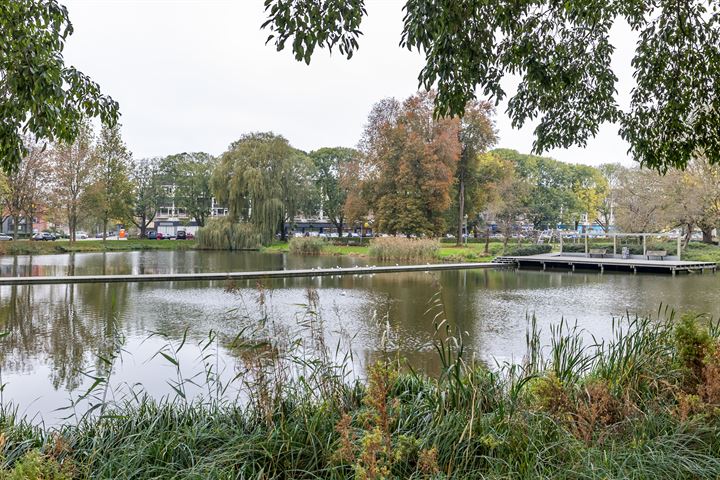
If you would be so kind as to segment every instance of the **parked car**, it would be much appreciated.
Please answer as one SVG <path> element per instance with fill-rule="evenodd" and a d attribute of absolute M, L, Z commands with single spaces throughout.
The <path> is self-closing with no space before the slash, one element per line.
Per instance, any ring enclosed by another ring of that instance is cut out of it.
<path fill-rule="evenodd" d="M 195 237 L 193 233 L 189 232 L 186 233 L 186 238 L 189 240 L 193 240 Z"/>
<path fill-rule="evenodd" d="M 184 240 L 187 238 L 186 231 L 184 230 L 178 230 L 176 233 L 176 239 L 179 240 Z"/>
<path fill-rule="evenodd" d="M 55 241 L 57 237 L 53 234 L 48 232 L 41 232 L 43 233 L 38 233 L 33 236 L 31 240 L 38 241 Z"/>
<path fill-rule="evenodd" d="M 81 240 L 88 239 L 88 237 L 87 233 L 81 231 L 79 232 L 75 232 L 75 238 Z"/>
<path fill-rule="evenodd" d="M 156 233 L 156 238 L 157 240 L 161 240 L 167 238 L 163 233 L 159 232 Z"/>
<path fill-rule="evenodd" d="M 0 241 L 12 241 L 14 238 L 10 235 L 4 234 L 0 234 Z"/>
<path fill-rule="evenodd" d="M 157 232 L 153 230 L 151 230 L 146 232 L 145 237 L 149 240 L 153 240 L 157 239 Z"/>

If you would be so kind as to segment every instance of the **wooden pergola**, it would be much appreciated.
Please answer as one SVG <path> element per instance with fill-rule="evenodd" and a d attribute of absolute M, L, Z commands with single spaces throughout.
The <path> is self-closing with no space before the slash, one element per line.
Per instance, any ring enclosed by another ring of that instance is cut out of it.
<path fill-rule="evenodd" d="M 558 232 L 560 241 L 560 253 L 563 253 L 563 236 L 575 235 L 579 235 L 584 238 L 585 252 L 586 256 L 589 252 L 588 241 L 590 237 L 613 237 L 613 254 L 617 255 L 617 237 L 642 237 L 643 245 L 643 255 L 646 255 L 647 251 L 647 237 L 666 237 L 671 238 L 671 234 L 667 232 L 663 233 L 623 233 L 611 232 L 600 234 L 593 234 L 589 232 L 582 233 L 574 232 L 567 232 L 566 234 L 562 232 Z M 682 247 L 681 240 L 681 235 L 677 235 L 677 259 L 680 260 Z"/>

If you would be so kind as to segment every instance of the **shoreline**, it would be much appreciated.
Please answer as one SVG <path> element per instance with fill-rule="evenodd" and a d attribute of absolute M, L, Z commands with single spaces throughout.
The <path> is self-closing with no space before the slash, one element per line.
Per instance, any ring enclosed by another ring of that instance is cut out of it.
<path fill-rule="evenodd" d="M 80 240 L 72 243 L 68 240 L 42 241 L 18 240 L 0 242 L 0 256 L 33 255 L 46 255 L 76 253 L 90 253 L 155 250 L 197 250 L 197 244 L 195 240 L 148 240 L 144 239 L 110 240 L 105 241 L 92 239 L 93 240 Z"/>
<path fill-rule="evenodd" d="M 17 240 L 0 242 L 0 256 L 41 255 L 53 255 L 57 254 L 148 251 L 205 250 L 200 248 L 195 240 L 149 240 L 145 239 L 111 240 L 93 240 L 81 240 L 71 243 L 67 240 L 45 241 Z M 489 254 L 484 253 L 484 243 L 470 243 L 459 246 L 444 243 L 440 245 L 436 261 L 446 263 L 473 262 L 485 262 L 504 254 L 502 242 L 490 242 Z M 684 260 L 711 262 L 720 264 L 720 246 L 692 243 L 684 251 Z M 338 257 L 369 258 L 369 245 L 341 245 L 327 244 L 317 255 Z M 249 250 L 263 253 L 290 254 L 288 242 L 277 242 L 267 246 Z M 516 247 L 516 244 L 508 244 L 508 248 Z M 294 253 L 291 255 L 303 255 Z"/>

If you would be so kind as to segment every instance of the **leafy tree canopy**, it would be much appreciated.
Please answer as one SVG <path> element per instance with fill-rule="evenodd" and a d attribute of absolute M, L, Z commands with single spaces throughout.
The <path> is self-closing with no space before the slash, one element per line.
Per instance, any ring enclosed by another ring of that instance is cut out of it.
<path fill-rule="evenodd" d="M 341 237 L 345 216 L 344 208 L 351 185 L 344 185 L 341 179 L 347 172 L 353 162 L 357 162 L 360 154 L 357 150 L 341 147 L 329 148 L 325 147 L 309 153 L 314 165 L 314 180 L 319 192 L 320 206 L 327 216 L 335 225 Z"/>
<path fill-rule="evenodd" d="M 98 85 L 72 66 L 66 66 L 62 55 L 66 39 L 73 31 L 66 8 L 54 0 L 13 0 L 0 2 L 0 133 L 0 166 L 6 171 L 14 170 L 29 151 L 23 141 L 23 135 L 32 134 L 39 139 L 73 141 L 79 132 L 85 115 L 93 117 L 99 116 L 105 124 L 114 124 L 118 117 L 118 104 L 109 97 L 102 94 Z"/>
<path fill-rule="evenodd" d="M 506 149 L 497 149 L 492 152 L 503 159 L 512 162 L 517 176 L 527 184 L 528 191 L 524 214 L 538 228 L 554 227 L 558 223 L 578 223 L 584 214 L 590 215 L 593 222 L 603 200 L 607 194 L 608 186 L 607 181 L 599 170 L 585 165 L 564 163 L 550 158 L 521 154 L 514 150 Z"/>
<path fill-rule="evenodd" d="M 284 137 L 268 132 L 244 134 L 240 139 L 232 143 L 229 149 L 220 157 L 211 177 L 210 184 L 217 200 L 228 207 L 230 221 L 250 224 L 260 236 L 264 244 L 270 242 L 278 230 L 284 232 L 283 225 L 285 220 L 293 217 L 300 209 L 311 164 L 309 158 L 301 152 L 293 148 Z"/>
<path fill-rule="evenodd" d="M 584 146 L 604 122 L 618 122 L 621 136 L 629 142 L 632 155 L 643 165 L 663 171 L 671 167 L 684 168 L 694 156 L 702 155 L 712 164 L 720 163 L 720 28 L 720 16 L 716 0 L 529 0 L 406 0 L 401 46 L 425 54 L 425 65 L 419 75 L 419 83 L 427 89 L 437 87 L 436 114 L 460 115 L 478 92 L 499 102 L 507 96 L 500 82 L 508 74 L 520 76 L 518 91 L 508 100 L 508 113 L 514 127 L 521 127 L 530 119 L 538 119 L 534 152 L 577 145 Z M 296 58 L 309 63 L 315 48 L 336 48 L 349 59 L 357 48 L 362 18 L 367 14 L 364 0 L 264 0 L 268 19 L 263 26 L 272 32 L 268 39 L 281 51 L 289 41 Z M 610 29 L 618 22 L 626 22 L 638 36 L 632 65 L 636 83 L 628 110 L 621 109 L 616 100 L 616 77 L 610 61 L 616 46 L 610 43 Z"/>
<path fill-rule="evenodd" d="M 433 118 L 433 95 L 429 93 L 418 93 L 401 103 L 391 98 L 380 101 L 372 109 L 361 141 L 364 157 L 368 195 L 366 199 L 373 211 L 377 227 L 381 231 L 392 233 L 436 235 L 445 231 L 445 220 L 443 214 L 451 204 L 451 188 L 455 180 L 455 173 L 461 155 L 460 122 L 455 118 Z"/>
<path fill-rule="evenodd" d="M 85 195 L 85 209 L 103 228 L 103 240 L 105 240 L 109 222 L 113 221 L 124 223 L 132 218 L 133 212 L 134 187 L 130 177 L 131 171 L 132 154 L 128 149 L 121 136 L 120 125 L 116 124 L 112 127 L 104 127 L 100 133 L 95 154 L 98 163 L 95 182 L 88 190 Z"/>
<path fill-rule="evenodd" d="M 195 219 L 199 226 L 204 226 L 206 220 L 211 214 L 212 194 L 210 186 L 210 179 L 217 160 L 208 153 L 200 152 L 194 153 L 183 153 L 171 155 L 162 160 L 160 169 L 165 185 L 174 185 L 173 197 L 177 207 L 184 208 L 191 217 Z"/>

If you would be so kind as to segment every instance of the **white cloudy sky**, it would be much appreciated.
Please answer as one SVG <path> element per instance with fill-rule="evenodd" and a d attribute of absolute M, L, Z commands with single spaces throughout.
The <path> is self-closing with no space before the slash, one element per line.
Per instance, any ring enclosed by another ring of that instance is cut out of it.
<path fill-rule="evenodd" d="M 372 103 L 388 96 L 405 98 L 417 90 L 417 76 L 423 63 L 421 55 L 398 48 L 402 23 L 402 0 L 367 0 L 369 16 L 363 21 L 359 52 L 350 61 L 323 51 L 317 52 L 309 66 L 295 61 L 290 51 L 276 52 L 272 45 L 264 45 L 268 32 L 259 29 L 264 19 L 263 0 L 64 0 L 75 29 L 65 51 L 67 61 L 92 77 L 120 103 L 124 136 L 135 157 L 160 156 L 183 151 L 204 151 L 218 155 L 244 132 L 272 130 L 285 136 L 295 146 L 306 151 L 325 146 L 355 146 Z M 616 127 L 607 124 L 587 147 L 552 151 L 547 154 L 563 161 L 596 164 L 613 161 L 632 162 L 626 155 L 627 145 L 618 137 Z M 629 64 L 633 51 L 632 35 L 623 25 L 613 32 L 613 40 L 618 49 L 614 61 L 618 74 L 621 105 L 626 103 L 632 83 Z M 533 140 L 532 126 L 513 130 L 501 104 L 496 115 L 501 146 L 529 153 Z"/>

